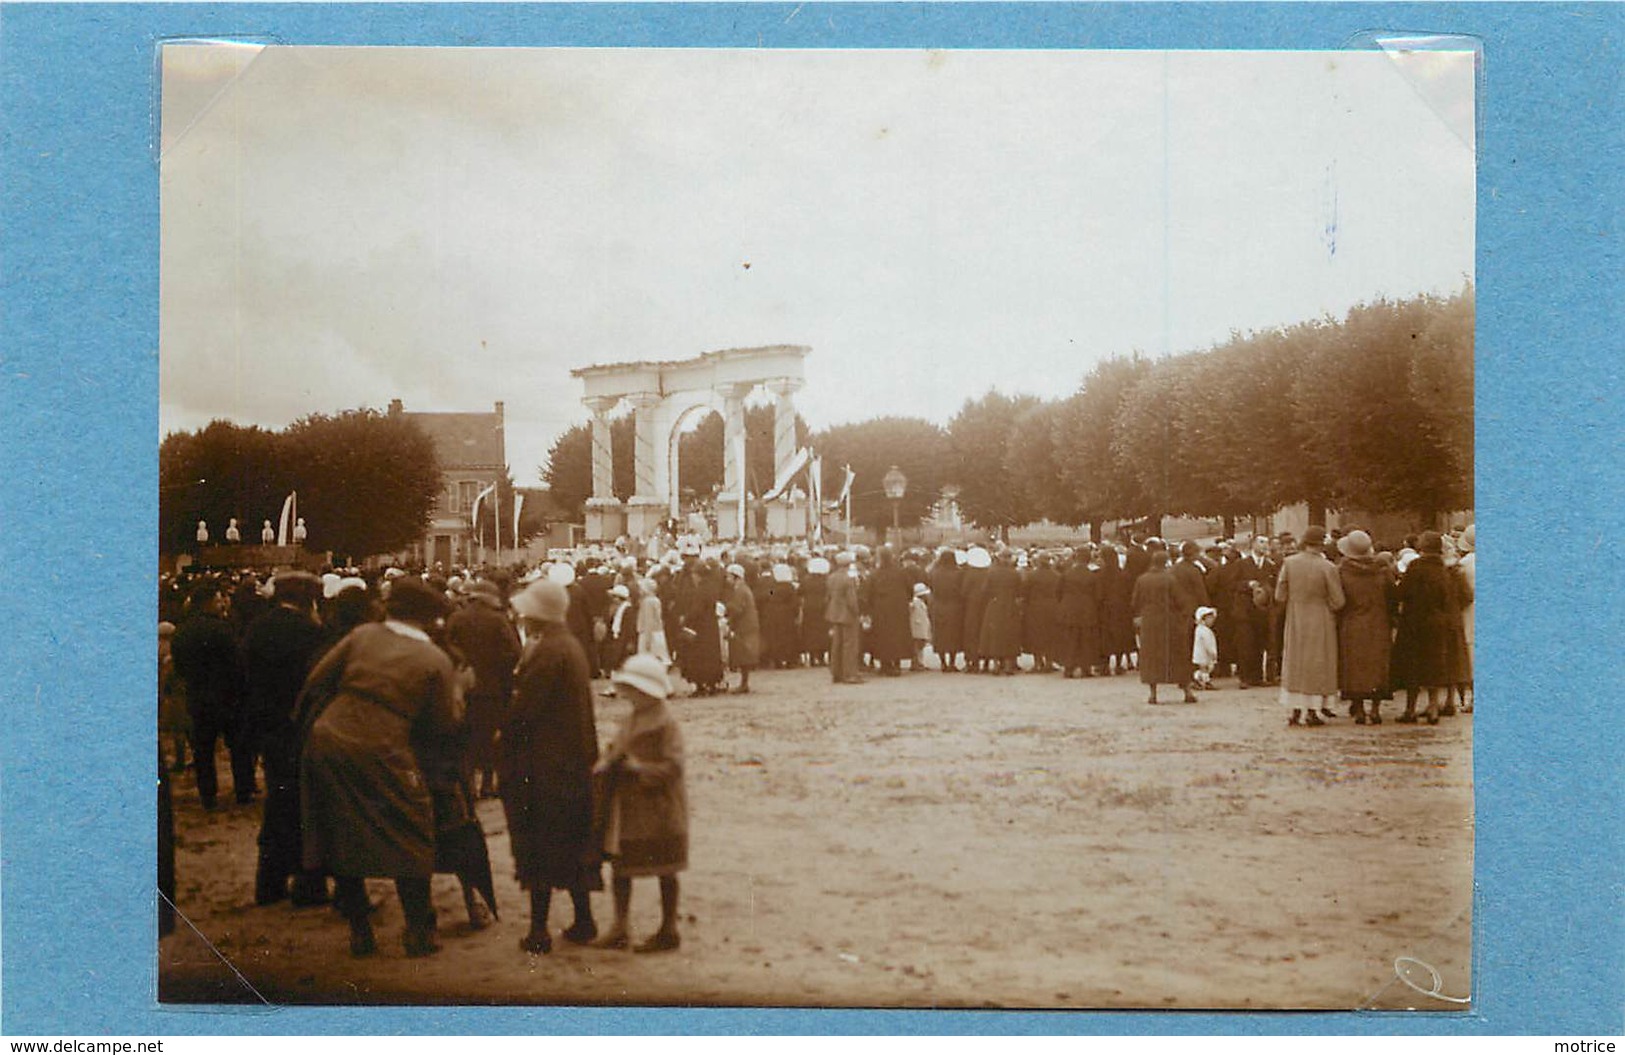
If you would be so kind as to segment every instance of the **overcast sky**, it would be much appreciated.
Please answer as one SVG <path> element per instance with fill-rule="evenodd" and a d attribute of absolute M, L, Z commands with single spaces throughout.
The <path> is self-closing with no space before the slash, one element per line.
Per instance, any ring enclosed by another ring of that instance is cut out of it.
<path fill-rule="evenodd" d="M 1071 392 L 1096 359 L 1137 350 L 1155 354 L 1203 348 L 1238 332 L 1340 313 L 1361 300 L 1457 290 L 1473 274 L 1473 56 L 1463 53 L 1003 52 L 249 48 L 170 46 L 163 57 L 160 429 L 194 429 L 217 417 L 278 427 L 306 413 L 404 400 L 409 409 L 475 411 L 506 401 L 508 457 L 517 481 L 530 485 L 555 435 L 586 417 L 570 368 L 596 363 L 681 358 L 716 349 L 786 342 L 811 346 L 799 409 L 814 428 L 886 414 L 918 415 L 945 424 L 965 401 L 991 389 L 1051 397 Z"/>

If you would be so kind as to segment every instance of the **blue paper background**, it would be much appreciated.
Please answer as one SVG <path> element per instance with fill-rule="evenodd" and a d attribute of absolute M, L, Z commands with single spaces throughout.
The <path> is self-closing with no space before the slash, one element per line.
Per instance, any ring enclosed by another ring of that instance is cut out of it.
<path fill-rule="evenodd" d="M 1607 544 L 1619 509 L 1622 151 L 1621 6 L 1205 4 L 1053 5 L 9 5 L 0 10 L 0 555 L 4 569 L 4 743 L 0 781 L 4 962 L 0 1027 L 6 1034 L 714 1032 L 1621 1034 L 1625 974 L 1620 760 L 1618 562 Z M 153 998 L 153 624 L 157 485 L 158 171 L 153 152 L 156 44 L 165 37 L 209 37 L 300 44 L 814 47 L 1337 48 L 1367 30 L 1468 34 L 1483 41 L 1478 259 L 1479 690 L 1485 702 L 1475 715 L 1478 821 L 1475 1009 L 1468 1015 L 890 1012 L 696 1009 L 160 1009 Z"/>

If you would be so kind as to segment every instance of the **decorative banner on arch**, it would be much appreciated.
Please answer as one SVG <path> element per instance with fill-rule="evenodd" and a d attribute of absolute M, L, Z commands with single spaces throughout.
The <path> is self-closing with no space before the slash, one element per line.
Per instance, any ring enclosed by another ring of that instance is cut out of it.
<path fill-rule="evenodd" d="M 804 447 L 799 449 L 775 482 L 771 490 L 761 497 L 763 501 L 775 499 L 785 492 L 799 472 L 807 465 L 811 456 L 810 449 Z"/>

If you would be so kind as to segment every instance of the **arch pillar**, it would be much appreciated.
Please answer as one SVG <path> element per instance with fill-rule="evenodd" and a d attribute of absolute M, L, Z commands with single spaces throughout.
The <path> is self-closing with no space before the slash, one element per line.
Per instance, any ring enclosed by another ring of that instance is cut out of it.
<path fill-rule="evenodd" d="M 591 413 L 592 493 L 586 504 L 586 535 L 590 541 L 608 541 L 616 539 L 625 532 L 626 522 L 624 507 L 614 494 L 613 473 L 613 453 L 609 413 L 619 401 L 619 397 L 599 396 L 582 400 Z"/>
<path fill-rule="evenodd" d="M 634 444 L 634 493 L 627 504 L 626 517 L 626 531 L 634 537 L 647 538 L 656 533 L 668 514 L 665 481 L 665 458 L 661 456 L 664 449 L 657 439 L 659 431 L 658 412 L 664 401 L 661 395 L 652 391 L 630 394 L 627 398 L 634 410 L 635 439 Z"/>
<path fill-rule="evenodd" d="M 774 414 L 774 484 L 793 463 L 797 450 L 795 422 L 796 415 L 793 396 L 804 384 L 803 379 L 786 377 L 769 381 L 766 386 L 775 397 Z M 789 488 L 785 493 L 767 504 L 767 529 L 770 536 L 778 538 L 803 536 L 806 532 L 806 511 L 791 505 Z"/>
<path fill-rule="evenodd" d="M 756 386 L 754 382 L 741 382 L 717 387 L 724 400 L 724 449 L 723 453 L 724 481 L 716 503 L 717 533 L 720 538 L 729 539 L 742 537 L 744 522 L 741 518 L 740 503 L 745 491 L 747 477 L 744 450 L 746 431 L 745 400 Z"/>

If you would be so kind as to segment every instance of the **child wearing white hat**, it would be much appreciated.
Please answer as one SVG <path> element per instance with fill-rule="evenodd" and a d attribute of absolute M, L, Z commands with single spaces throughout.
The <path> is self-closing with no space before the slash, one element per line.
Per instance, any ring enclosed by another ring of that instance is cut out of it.
<path fill-rule="evenodd" d="M 1218 660 L 1217 640 L 1213 629 L 1217 614 L 1216 608 L 1201 606 L 1194 611 L 1196 623 L 1193 642 L 1192 660 L 1194 667 L 1194 681 L 1197 688 L 1208 690 L 1213 689 L 1212 674 Z"/>

